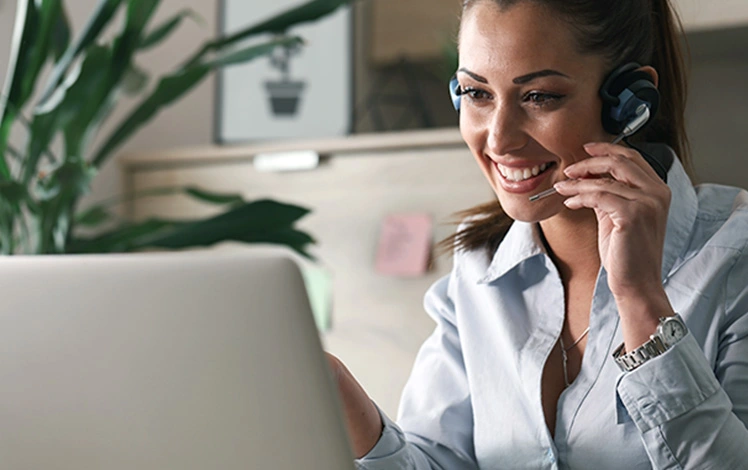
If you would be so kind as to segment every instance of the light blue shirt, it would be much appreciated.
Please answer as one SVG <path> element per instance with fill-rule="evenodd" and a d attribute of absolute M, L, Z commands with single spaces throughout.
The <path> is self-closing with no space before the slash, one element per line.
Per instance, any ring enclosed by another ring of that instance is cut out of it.
<path fill-rule="evenodd" d="M 616 305 L 608 288 L 605 271 L 601 269 L 593 297 L 588 338 L 579 375 L 558 399 L 555 439 L 547 429 L 541 401 L 541 376 L 546 359 L 557 342 L 564 321 L 564 292 L 559 273 L 546 252 L 534 225 L 515 221 L 492 259 L 480 252 L 456 252 L 452 273 L 434 284 L 425 297 L 425 309 L 438 325 L 421 348 L 401 401 L 397 425 L 382 413 L 385 428 L 378 443 L 367 456 L 357 461 L 358 468 L 370 470 L 427 469 L 679 469 L 683 468 L 748 469 L 748 286 L 748 192 L 735 188 L 713 185 L 693 187 L 677 158 L 667 177 L 672 193 L 663 261 L 663 284 L 674 309 L 685 321 L 691 332 L 664 354 L 627 373 L 622 373 L 610 355 L 623 340 Z"/>

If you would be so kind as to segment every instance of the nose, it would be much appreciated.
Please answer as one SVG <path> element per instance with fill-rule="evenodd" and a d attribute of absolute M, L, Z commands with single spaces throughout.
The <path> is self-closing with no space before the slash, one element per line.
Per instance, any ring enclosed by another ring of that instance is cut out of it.
<path fill-rule="evenodd" d="M 506 155 L 517 151 L 523 148 L 527 145 L 529 138 L 522 127 L 523 123 L 523 117 L 521 111 L 516 109 L 508 103 L 505 103 L 500 105 L 496 106 L 490 120 L 488 131 L 488 135 L 486 144 L 490 152 L 496 155 Z"/>

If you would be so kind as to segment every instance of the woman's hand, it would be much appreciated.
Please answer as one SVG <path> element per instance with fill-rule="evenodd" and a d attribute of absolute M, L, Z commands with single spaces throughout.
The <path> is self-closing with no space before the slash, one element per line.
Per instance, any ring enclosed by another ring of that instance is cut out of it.
<path fill-rule="evenodd" d="M 383 427 L 380 415 L 376 407 L 364 390 L 345 366 L 338 358 L 326 352 L 327 358 L 334 378 L 337 384 L 344 412 L 348 434 L 352 445 L 355 457 L 360 458 L 367 454 L 376 444 L 381 436 Z"/>
<path fill-rule="evenodd" d="M 653 169 L 636 150 L 624 146 L 605 143 L 595 143 L 584 146 L 591 157 L 567 167 L 565 173 L 569 180 L 557 183 L 555 187 L 560 194 L 568 197 L 563 203 L 572 210 L 587 208 L 594 209 L 598 223 L 598 246 L 601 262 L 607 273 L 609 287 L 616 300 L 623 323 L 625 346 L 629 351 L 646 341 L 655 330 L 659 317 L 673 314 L 661 281 L 663 251 L 671 194 L 670 190 Z"/>

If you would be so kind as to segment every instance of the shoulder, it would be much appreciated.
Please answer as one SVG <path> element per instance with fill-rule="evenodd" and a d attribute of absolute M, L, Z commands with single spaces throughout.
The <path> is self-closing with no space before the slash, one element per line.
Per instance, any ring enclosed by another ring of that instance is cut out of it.
<path fill-rule="evenodd" d="M 703 247 L 721 248 L 743 252 L 748 244 L 748 191 L 734 187 L 711 184 L 703 184 L 695 187 L 698 200 L 698 209 L 691 244 L 694 248 Z"/>
<path fill-rule="evenodd" d="M 724 273 L 722 285 L 726 314 L 748 313 L 748 191 L 739 188 L 710 184 L 696 186 L 699 206 L 691 242 L 691 251 L 699 253 L 703 264 L 700 274 L 705 275 L 718 272 Z"/>

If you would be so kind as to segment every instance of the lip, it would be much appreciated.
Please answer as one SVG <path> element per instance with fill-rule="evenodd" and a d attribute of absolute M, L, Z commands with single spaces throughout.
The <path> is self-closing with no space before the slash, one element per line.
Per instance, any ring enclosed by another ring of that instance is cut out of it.
<path fill-rule="evenodd" d="M 509 180 L 502 175 L 495 161 L 490 162 L 502 188 L 504 190 L 510 193 L 519 194 L 527 193 L 536 191 L 542 185 L 552 172 L 553 168 L 547 168 L 544 172 L 525 180 L 517 182 L 518 181 Z M 522 164 L 515 162 L 508 164 L 501 162 L 502 166 L 514 168 L 525 168 L 538 165 L 540 163 L 534 162 L 531 164 Z M 552 165 L 556 162 L 547 162 Z"/>

